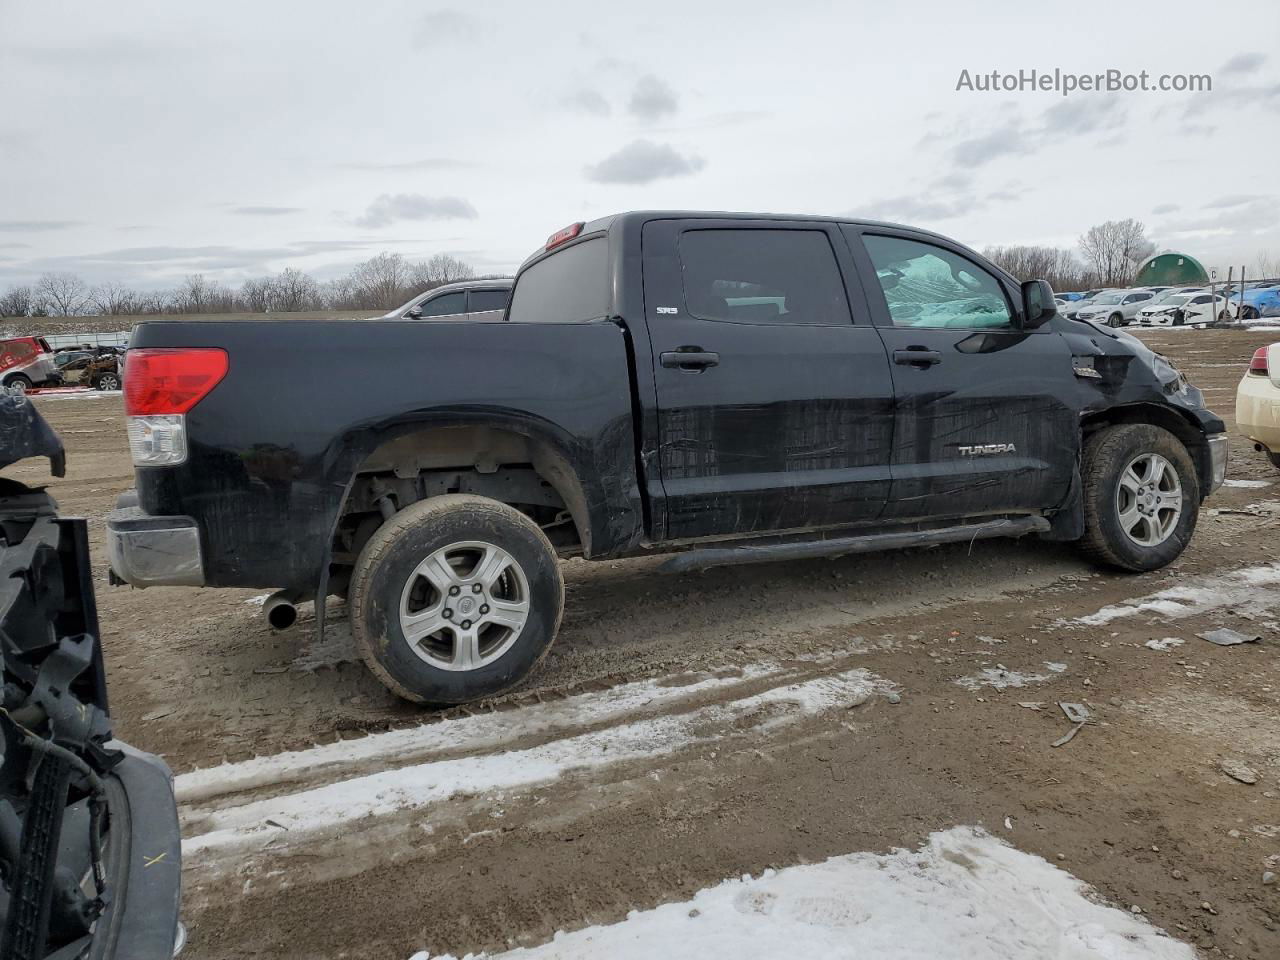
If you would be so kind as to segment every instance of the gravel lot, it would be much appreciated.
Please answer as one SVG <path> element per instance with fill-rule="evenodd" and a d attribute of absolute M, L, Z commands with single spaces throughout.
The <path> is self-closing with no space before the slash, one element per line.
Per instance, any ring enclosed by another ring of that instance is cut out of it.
<path fill-rule="evenodd" d="M 998 541 L 900 553 L 753 566 L 680 576 L 658 575 L 655 560 L 566 564 L 567 607 L 562 635 L 543 669 L 523 688 L 497 702 L 436 714 L 395 701 L 359 664 L 336 601 L 330 637 L 315 644 L 307 609 L 297 629 L 272 634 L 251 591 L 113 589 L 107 585 L 102 518 L 132 477 L 118 395 L 36 399 L 68 448 L 68 476 L 52 485 L 64 513 L 89 516 L 114 717 L 121 737 L 164 756 L 177 773 L 187 837 L 185 913 L 192 957 L 387 957 L 509 949 L 678 900 L 735 875 L 920 844 L 933 831 L 974 825 L 1053 863 L 1208 955 L 1263 958 L 1280 956 L 1280 884 L 1263 884 L 1264 872 L 1280 874 L 1280 494 L 1280 474 L 1243 439 L 1233 438 L 1230 484 L 1207 502 L 1193 546 L 1170 569 L 1135 577 L 1094 570 L 1062 545 Z M 1142 334 L 1183 369 L 1230 425 L 1236 382 L 1265 333 L 1178 330 Z M 1056 702 L 1083 702 L 1097 720 L 1060 748 L 1050 745 L 1070 729 Z M 1196 636 L 1218 626 L 1263 636 L 1260 643 L 1220 648 Z M 1257 783 L 1234 780 L 1222 767 L 1252 769 Z M 35 462 L 12 472 L 31 483 L 42 475 Z"/>

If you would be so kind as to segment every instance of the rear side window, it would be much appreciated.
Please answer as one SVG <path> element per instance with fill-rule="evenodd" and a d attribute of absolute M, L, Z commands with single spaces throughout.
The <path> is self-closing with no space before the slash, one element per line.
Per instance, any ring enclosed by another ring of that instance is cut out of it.
<path fill-rule="evenodd" d="M 518 323 L 549 323 L 582 322 L 608 316 L 610 312 L 608 261 L 608 242 L 604 236 L 571 245 L 525 269 L 519 276 L 512 294 L 507 320 Z"/>
<path fill-rule="evenodd" d="M 453 292 L 430 299 L 420 305 L 421 317 L 435 317 L 461 314 L 466 311 L 465 302 L 465 292 Z"/>
<path fill-rule="evenodd" d="M 685 304 L 690 315 L 700 319 L 746 323 L 847 325 L 851 322 L 848 303 L 833 250 L 825 232 L 814 230 L 737 229 L 709 229 L 684 231 L 679 242 Z"/>
<path fill-rule="evenodd" d="M 499 311 L 505 309 L 509 298 L 509 292 L 505 290 L 471 290 L 470 295 L 469 312 Z"/>

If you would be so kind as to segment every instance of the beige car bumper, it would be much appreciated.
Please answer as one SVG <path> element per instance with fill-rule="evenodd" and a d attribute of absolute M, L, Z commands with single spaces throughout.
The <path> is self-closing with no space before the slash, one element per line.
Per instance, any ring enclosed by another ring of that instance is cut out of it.
<path fill-rule="evenodd" d="M 1280 388 L 1267 376 L 1246 374 L 1238 386 L 1235 417 L 1238 432 L 1271 451 L 1280 452 Z"/>

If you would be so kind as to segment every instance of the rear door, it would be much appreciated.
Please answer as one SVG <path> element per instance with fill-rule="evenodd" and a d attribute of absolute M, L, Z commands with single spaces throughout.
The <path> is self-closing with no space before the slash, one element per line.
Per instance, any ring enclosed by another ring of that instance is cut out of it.
<path fill-rule="evenodd" d="M 932 236 L 888 229 L 848 226 L 847 234 L 891 361 L 895 394 L 892 488 L 885 518 L 933 519 L 1040 510 L 1061 505 L 1070 490 L 1080 441 L 1077 414 L 1070 404 L 1075 384 L 1069 346 L 1047 326 L 1024 332 L 1014 327 L 1016 287 L 978 263 L 965 249 Z"/>
<path fill-rule="evenodd" d="M 884 347 L 868 316 L 860 286 L 849 264 L 837 227 L 823 223 L 728 220 L 648 221 L 642 235 L 645 304 L 658 406 L 658 465 L 665 497 L 665 539 L 677 540 L 836 526 L 878 518 L 888 493 L 892 425 L 892 384 Z"/>

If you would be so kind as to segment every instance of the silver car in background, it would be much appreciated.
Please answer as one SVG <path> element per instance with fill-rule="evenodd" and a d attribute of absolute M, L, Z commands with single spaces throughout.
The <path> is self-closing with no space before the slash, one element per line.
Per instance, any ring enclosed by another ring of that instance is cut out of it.
<path fill-rule="evenodd" d="M 435 287 L 420 294 L 404 304 L 375 319 L 385 320 L 442 318 L 466 316 L 470 320 L 479 318 L 501 320 L 507 304 L 513 284 L 512 279 L 491 279 L 458 282 Z"/>
<path fill-rule="evenodd" d="M 1076 319 L 1116 327 L 1127 325 L 1135 319 L 1140 309 L 1157 295 L 1150 290 L 1140 289 L 1106 291 L 1099 294 L 1089 306 L 1079 309 L 1075 315 Z"/>

